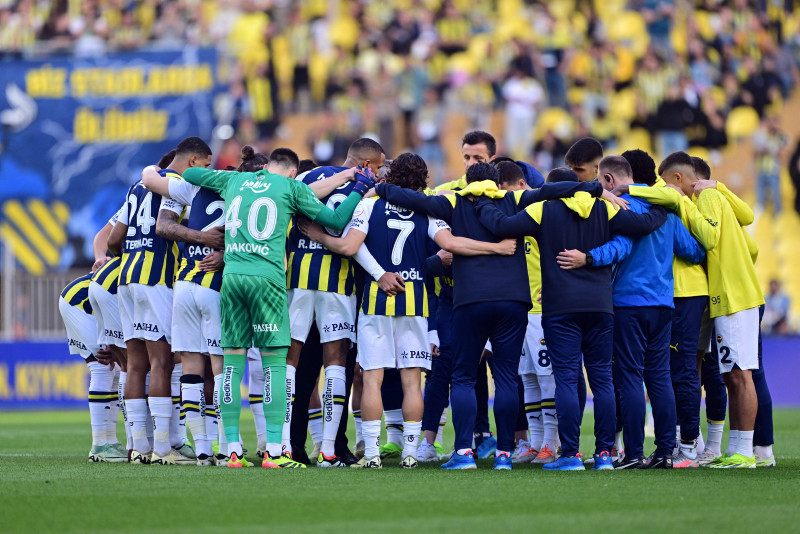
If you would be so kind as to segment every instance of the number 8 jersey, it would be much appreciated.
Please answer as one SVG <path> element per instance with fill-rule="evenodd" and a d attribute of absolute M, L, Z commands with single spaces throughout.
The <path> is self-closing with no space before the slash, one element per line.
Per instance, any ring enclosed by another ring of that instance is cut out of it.
<path fill-rule="evenodd" d="M 405 292 L 394 296 L 387 296 L 380 288 L 377 281 L 370 277 L 365 285 L 362 300 L 361 312 L 370 315 L 401 316 L 416 316 L 429 317 L 427 290 L 425 284 L 425 266 L 428 253 L 428 242 L 438 231 L 450 228 L 444 221 L 426 216 L 389 203 L 385 200 L 373 197 L 362 201 L 356 210 L 346 232 L 354 229 L 366 234 L 364 244 L 381 267 L 388 272 L 397 272 L 405 281 Z"/>
<path fill-rule="evenodd" d="M 163 285 L 171 289 L 174 283 L 179 251 L 177 244 L 156 235 L 156 218 L 160 209 L 167 209 L 181 215 L 183 211 L 175 202 L 148 191 L 140 180 L 129 189 L 126 202 L 120 213 L 120 219 L 128 223 L 128 233 L 124 244 L 120 272 L 119 285 L 138 284 L 150 286 Z M 176 172 L 167 169 L 158 172 L 163 176 L 181 178 Z"/>

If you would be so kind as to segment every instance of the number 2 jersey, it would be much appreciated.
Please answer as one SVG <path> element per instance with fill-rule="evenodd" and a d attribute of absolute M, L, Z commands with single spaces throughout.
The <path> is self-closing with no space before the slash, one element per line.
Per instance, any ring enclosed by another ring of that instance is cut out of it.
<path fill-rule="evenodd" d="M 429 308 L 425 277 L 425 267 L 428 254 L 428 243 L 438 231 L 450 228 L 444 221 L 432 218 L 392 204 L 383 199 L 373 197 L 362 201 L 356 210 L 346 232 L 357 230 L 366 234 L 364 244 L 377 262 L 385 271 L 399 273 L 405 282 L 405 292 L 394 296 L 388 296 L 381 290 L 377 281 L 368 274 L 361 301 L 361 312 L 370 315 L 403 316 L 416 316 L 429 317 Z"/>
<path fill-rule="evenodd" d="M 138 284 L 151 286 L 162 285 L 172 289 L 174 283 L 179 251 L 177 244 L 156 235 L 156 219 L 160 209 L 166 209 L 182 215 L 183 211 L 174 201 L 162 197 L 146 189 L 140 180 L 129 189 L 126 202 L 120 213 L 119 219 L 128 223 L 128 233 L 123 246 L 119 285 Z M 180 175 L 169 169 L 158 171 L 163 176 L 180 179 Z"/>
<path fill-rule="evenodd" d="M 355 288 L 353 265 L 348 257 L 334 253 L 303 235 L 295 225 L 289 233 L 288 244 L 288 264 L 287 285 L 289 289 L 304 289 L 330 292 L 353 296 Z M 300 175 L 295 179 L 308 185 L 348 169 L 347 167 L 325 166 L 313 169 Z M 342 203 L 353 190 L 354 182 L 349 181 L 320 201 L 332 210 Z M 339 237 L 341 232 L 325 229 L 330 236 Z"/>
<path fill-rule="evenodd" d="M 189 183 L 181 179 L 171 178 L 169 182 L 169 195 L 181 207 L 190 207 L 190 214 L 187 228 L 204 232 L 223 225 L 225 220 L 225 202 L 216 192 Z M 200 269 L 198 265 L 207 256 L 215 250 L 200 244 L 186 242 L 180 259 L 176 281 L 185 281 L 192 282 L 215 291 L 220 291 L 222 280 L 222 271 L 215 271 L 207 272 Z"/>

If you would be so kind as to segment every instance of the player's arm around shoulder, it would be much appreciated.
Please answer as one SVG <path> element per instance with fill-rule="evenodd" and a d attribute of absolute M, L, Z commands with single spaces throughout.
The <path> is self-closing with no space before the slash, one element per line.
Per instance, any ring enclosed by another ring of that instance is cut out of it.
<path fill-rule="evenodd" d="M 192 167 L 183 172 L 182 178 L 192 184 L 212 190 L 220 194 L 224 191 L 229 180 L 236 179 L 242 175 L 250 173 L 241 173 L 234 171 L 225 171 L 208 169 L 201 167 Z"/>

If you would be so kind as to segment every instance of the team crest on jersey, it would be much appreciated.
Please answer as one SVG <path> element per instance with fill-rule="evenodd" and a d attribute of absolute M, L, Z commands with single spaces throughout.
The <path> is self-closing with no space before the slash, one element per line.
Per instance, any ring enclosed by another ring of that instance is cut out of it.
<path fill-rule="evenodd" d="M 721 343 L 723 339 L 721 335 L 718 335 L 716 339 L 718 343 Z"/>
<path fill-rule="evenodd" d="M 240 187 L 240 191 L 246 188 L 250 189 L 254 193 L 260 194 L 265 192 L 272 186 L 271 182 L 267 182 L 262 180 L 245 180 Z"/>
<path fill-rule="evenodd" d="M 546 345 L 545 340 L 544 338 L 541 338 L 539 342 L 541 346 L 545 346 Z"/>
<path fill-rule="evenodd" d="M 154 324 L 146 323 L 134 323 L 133 326 L 134 330 L 150 332 L 157 333 L 159 332 L 158 326 Z"/>

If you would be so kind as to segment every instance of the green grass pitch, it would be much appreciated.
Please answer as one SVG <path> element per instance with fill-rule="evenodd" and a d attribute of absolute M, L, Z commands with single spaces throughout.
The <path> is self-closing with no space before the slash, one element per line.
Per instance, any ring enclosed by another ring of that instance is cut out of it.
<path fill-rule="evenodd" d="M 86 461 L 90 443 L 88 411 L 60 412 L 1 413 L 0 421 L 0 532 L 112 532 L 186 533 L 215 532 L 279 532 L 327 534 L 333 532 L 553 532 L 636 532 L 646 534 L 658 532 L 796 532 L 800 523 L 800 410 L 775 410 L 776 468 L 749 470 L 712 470 L 704 469 L 645 472 L 583 472 L 549 473 L 529 464 L 507 472 L 492 472 L 488 461 L 481 461 L 477 472 L 445 472 L 430 464 L 413 471 L 400 470 L 393 459 L 380 472 L 345 469 L 280 470 L 134 466 L 123 464 L 92 464 Z M 254 448 L 254 432 L 249 411 L 243 411 L 242 433 L 247 447 Z M 592 447 L 591 414 L 587 414 L 582 441 L 585 454 Z M 651 437 L 645 449 L 652 449 Z"/>

